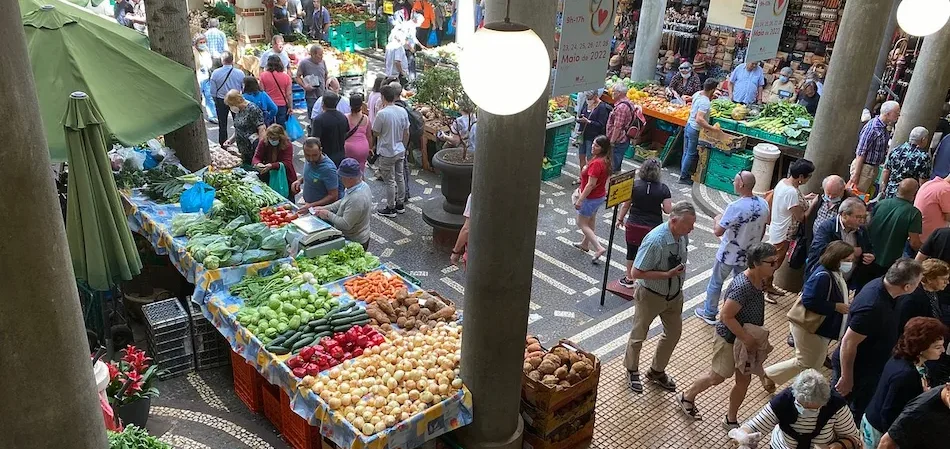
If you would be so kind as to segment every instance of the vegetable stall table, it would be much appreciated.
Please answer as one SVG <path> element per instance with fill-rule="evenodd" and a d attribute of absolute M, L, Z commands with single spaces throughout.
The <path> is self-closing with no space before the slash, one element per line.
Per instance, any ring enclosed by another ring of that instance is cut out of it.
<path fill-rule="evenodd" d="M 360 400 L 383 407 L 388 392 L 398 392 L 396 385 L 408 371 L 383 375 L 375 369 L 363 376 L 357 376 L 355 366 L 370 365 L 371 361 L 380 359 L 380 349 L 410 345 L 422 340 L 394 330 L 384 339 L 377 336 L 379 345 L 362 347 L 338 361 L 341 352 L 334 341 L 367 338 L 336 333 L 332 339 L 322 338 L 298 349 L 299 354 L 277 354 L 271 351 L 283 343 L 280 336 L 267 345 L 259 336 L 262 326 L 272 325 L 267 315 L 253 316 L 264 308 L 293 309 L 281 295 L 271 294 L 266 305 L 250 308 L 244 299 L 233 294 L 235 284 L 216 283 L 212 285 L 204 310 L 205 314 L 231 345 L 235 356 L 246 361 L 250 369 L 263 376 L 263 412 L 295 448 L 307 448 L 321 435 L 343 448 L 380 449 L 416 447 L 431 439 L 472 422 L 472 396 L 460 381 L 450 392 L 447 386 L 441 391 L 449 393 L 436 402 L 429 393 L 430 404 L 399 414 L 399 419 L 387 416 L 387 421 L 345 415 L 344 408 Z M 302 258 L 279 266 L 273 265 L 257 274 L 285 279 L 299 279 L 299 287 L 291 287 L 291 293 L 297 288 L 310 299 L 323 297 L 338 302 L 344 316 L 365 314 L 367 300 L 355 298 L 346 287 L 355 279 L 383 276 L 404 286 L 406 296 L 421 294 L 420 289 L 384 265 L 370 271 L 319 285 L 307 273 L 320 271 Z M 343 400 L 322 391 L 325 384 L 347 383 L 339 374 L 352 369 L 347 388 L 340 384 Z M 346 333 L 371 334 L 380 328 L 364 324 L 358 320 Z M 241 385 L 235 372 L 235 390 L 253 411 L 253 399 L 246 397 L 247 386 Z M 376 377 L 388 380 L 388 387 L 379 387 L 352 395 L 359 388 L 374 382 Z M 319 356 L 323 365 L 308 363 Z M 300 306 L 308 299 L 290 299 Z M 309 322 L 320 329 L 320 319 Z M 257 320 L 255 333 L 246 326 L 253 326 Z M 333 365 L 325 364 L 332 354 Z M 453 322 L 443 326 L 457 327 Z M 304 356 L 306 360 L 293 360 Z"/>

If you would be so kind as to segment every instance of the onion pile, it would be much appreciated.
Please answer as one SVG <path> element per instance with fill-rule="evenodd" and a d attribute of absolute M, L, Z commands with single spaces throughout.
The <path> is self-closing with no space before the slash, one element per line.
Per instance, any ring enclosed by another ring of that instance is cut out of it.
<path fill-rule="evenodd" d="M 368 348 L 358 357 L 315 377 L 307 376 L 301 381 L 300 388 L 308 388 L 322 399 L 335 413 L 339 413 L 362 434 L 371 435 L 382 431 L 454 395 L 463 386 L 459 373 L 461 327 L 452 322 L 429 328 L 404 336 L 394 333 L 388 336 L 391 342 Z"/>

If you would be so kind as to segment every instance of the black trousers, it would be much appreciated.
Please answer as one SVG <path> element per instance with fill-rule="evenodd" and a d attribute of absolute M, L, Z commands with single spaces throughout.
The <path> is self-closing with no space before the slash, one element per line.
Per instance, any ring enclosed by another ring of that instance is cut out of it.
<path fill-rule="evenodd" d="M 220 98 L 214 98 L 215 109 L 218 119 L 218 143 L 222 146 L 228 137 L 229 115 L 231 112 L 229 106 L 225 104 L 224 100 Z"/>

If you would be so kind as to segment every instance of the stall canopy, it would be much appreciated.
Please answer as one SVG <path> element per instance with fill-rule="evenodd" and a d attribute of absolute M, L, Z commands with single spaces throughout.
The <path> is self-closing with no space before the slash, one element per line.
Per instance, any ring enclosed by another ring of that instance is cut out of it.
<path fill-rule="evenodd" d="M 195 76 L 193 71 L 152 51 L 137 38 L 128 34 L 130 30 L 58 1 L 51 5 L 41 5 L 37 0 L 21 0 L 20 6 L 41 113 L 51 158 L 55 162 L 65 162 L 67 151 L 61 122 L 70 93 L 77 91 L 87 92 L 96 102 L 109 132 L 122 144 L 134 145 L 179 128 L 200 118 L 203 112 L 195 97 Z"/>
<path fill-rule="evenodd" d="M 106 135 L 103 129 L 103 118 L 92 100 L 83 92 L 76 92 L 67 96 L 67 105 L 61 119 L 64 126 L 59 128 L 60 134 L 64 135 L 67 148 L 69 168 L 66 229 L 70 253 L 76 277 L 94 290 L 107 291 L 119 281 L 129 280 L 140 272 L 142 265 L 126 219 L 113 176 L 106 146 Z"/>

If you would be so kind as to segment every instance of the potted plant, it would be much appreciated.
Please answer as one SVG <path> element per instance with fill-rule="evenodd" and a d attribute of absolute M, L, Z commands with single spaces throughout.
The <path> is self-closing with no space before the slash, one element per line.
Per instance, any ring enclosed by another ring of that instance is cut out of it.
<path fill-rule="evenodd" d="M 171 449 L 170 445 L 161 441 L 157 438 L 148 434 L 144 429 L 133 425 L 129 425 L 121 432 L 109 432 L 108 438 L 110 444 L 109 449 Z"/>
<path fill-rule="evenodd" d="M 459 215 L 463 212 L 467 198 L 471 191 L 474 157 L 468 150 L 468 136 L 475 121 L 474 113 L 471 113 L 464 137 L 461 130 L 453 126 L 451 133 L 458 138 L 460 147 L 442 149 L 433 156 L 433 164 L 442 178 L 443 209 L 448 213 Z M 434 67 L 421 74 L 416 82 L 416 93 L 414 101 L 435 106 L 445 111 L 457 112 L 462 111 L 475 111 L 475 106 L 462 87 L 458 71 L 440 67 Z"/>
<path fill-rule="evenodd" d="M 115 411 L 116 415 L 125 424 L 132 424 L 144 429 L 149 415 L 151 398 L 159 395 L 158 389 L 153 385 L 154 380 L 161 374 L 157 366 L 151 364 L 152 359 L 146 356 L 145 352 L 129 344 L 122 358 L 118 361 L 109 363 L 110 382 L 106 390 L 109 401 Z"/>

